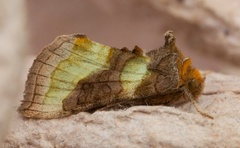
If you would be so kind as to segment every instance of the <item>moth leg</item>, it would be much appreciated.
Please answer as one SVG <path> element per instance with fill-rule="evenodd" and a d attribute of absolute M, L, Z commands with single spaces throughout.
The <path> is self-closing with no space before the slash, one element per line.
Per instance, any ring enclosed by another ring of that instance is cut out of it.
<path fill-rule="evenodd" d="M 146 105 L 146 103 L 145 99 L 138 99 L 140 98 L 132 100 L 127 100 L 120 102 L 118 102 L 110 104 L 98 109 L 98 110 L 102 111 L 103 110 L 116 110 L 128 108 L 134 106 L 142 105 Z"/>
<path fill-rule="evenodd" d="M 129 107 L 125 106 L 124 106 L 120 103 L 114 103 L 116 104 L 111 104 L 98 109 L 97 110 L 97 111 L 101 111 L 114 110 L 119 110 L 124 109 Z"/>
<path fill-rule="evenodd" d="M 157 105 L 161 105 L 166 104 L 176 99 L 168 95 L 163 95 L 165 96 L 159 96 L 144 98 L 138 98 L 131 100 L 127 100 L 123 101 L 110 104 L 107 105 L 103 107 L 98 109 L 99 110 L 108 110 L 112 109 L 115 110 L 128 108 L 134 106 L 147 105 L 145 106 Z M 175 95 L 178 96 L 178 94 Z"/>
<path fill-rule="evenodd" d="M 207 117 L 211 119 L 214 119 L 212 116 L 204 112 L 193 98 L 191 94 L 188 90 L 189 89 L 185 88 L 184 91 L 185 98 L 193 104 L 197 112 L 199 112 L 202 116 Z"/>

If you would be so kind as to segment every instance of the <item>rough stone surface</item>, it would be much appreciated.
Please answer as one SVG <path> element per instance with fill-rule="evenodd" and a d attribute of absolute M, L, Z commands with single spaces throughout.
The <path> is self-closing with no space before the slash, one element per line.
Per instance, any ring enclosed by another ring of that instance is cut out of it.
<path fill-rule="evenodd" d="M 213 120 L 204 117 L 197 113 L 191 103 L 180 103 L 175 105 L 175 107 L 159 106 L 137 106 L 129 108 L 125 110 L 111 111 L 98 111 L 92 114 L 84 112 L 61 119 L 47 120 L 32 120 L 22 119 L 19 114 L 15 114 L 14 123 L 4 144 L 5 147 L 162 147 L 238 147 L 240 143 L 240 77 L 224 75 L 216 73 L 208 72 L 206 75 L 206 86 L 203 94 L 198 101 L 202 109 L 206 112 L 214 116 Z"/>

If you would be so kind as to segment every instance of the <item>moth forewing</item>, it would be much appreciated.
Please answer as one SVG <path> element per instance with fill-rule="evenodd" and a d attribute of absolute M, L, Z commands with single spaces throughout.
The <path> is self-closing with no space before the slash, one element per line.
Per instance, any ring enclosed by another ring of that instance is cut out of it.
<path fill-rule="evenodd" d="M 171 30 L 165 33 L 165 43 L 163 47 L 151 51 L 144 55 L 142 50 L 137 45 L 132 51 L 126 48 L 119 49 L 103 45 L 90 40 L 84 35 L 67 35 L 59 37 L 51 44 L 43 49 L 43 50 L 37 57 L 29 71 L 28 78 L 25 89 L 25 93 L 23 101 L 18 111 L 25 117 L 30 118 L 40 118 L 44 119 L 59 118 L 83 111 L 94 111 L 100 109 L 108 109 L 112 107 L 121 105 L 125 106 L 134 105 L 154 105 L 165 104 L 178 98 L 185 95 L 195 106 L 198 111 L 204 115 L 198 108 L 194 100 L 201 94 L 203 87 L 204 80 L 198 70 L 192 67 L 190 60 L 184 56 L 175 44 L 176 40 Z"/>

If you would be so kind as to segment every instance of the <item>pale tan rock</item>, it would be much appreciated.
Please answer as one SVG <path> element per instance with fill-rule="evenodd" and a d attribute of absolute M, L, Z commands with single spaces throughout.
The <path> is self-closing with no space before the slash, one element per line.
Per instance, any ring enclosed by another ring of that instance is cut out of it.
<path fill-rule="evenodd" d="M 92 147 L 238 147 L 240 144 L 240 128 L 239 124 L 240 120 L 240 77 L 234 76 L 224 75 L 216 73 L 208 73 L 206 77 L 206 86 L 203 94 L 199 100 L 199 104 L 204 111 L 214 116 L 213 120 L 203 117 L 196 111 L 191 103 L 179 104 L 175 107 L 159 106 L 137 106 L 129 108 L 125 110 L 111 111 L 98 111 L 92 114 L 84 112 L 61 119 L 45 120 L 30 120 L 22 119 L 19 114 L 15 114 L 14 124 L 5 142 L 5 147 Z"/>

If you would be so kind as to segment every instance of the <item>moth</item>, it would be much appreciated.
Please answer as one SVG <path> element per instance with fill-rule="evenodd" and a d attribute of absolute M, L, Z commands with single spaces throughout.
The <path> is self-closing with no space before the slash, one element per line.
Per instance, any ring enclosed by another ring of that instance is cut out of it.
<path fill-rule="evenodd" d="M 183 97 L 194 104 L 198 112 L 207 117 L 212 117 L 200 110 L 195 101 L 201 94 L 204 87 L 204 78 L 197 69 L 192 66 L 190 58 L 185 57 L 176 46 L 176 40 L 172 31 L 168 31 L 164 34 L 165 38 L 165 43 L 163 47 L 148 52 L 144 55 L 142 50 L 137 46 L 131 51 L 126 48 L 120 49 L 100 44 L 89 39 L 84 35 L 79 34 L 71 35 L 65 35 L 57 37 L 51 44 L 44 48 L 34 61 L 32 66 L 29 71 L 24 93 L 24 98 L 21 105 L 18 110 L 25 118 L 36 118 L 45 119 L 60 118 L 83 111 L 93 111 L 110 108 L 115 106 L 142 105 L 163 105 Z"/>

